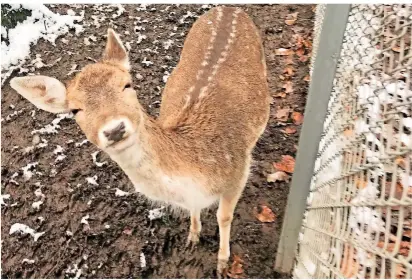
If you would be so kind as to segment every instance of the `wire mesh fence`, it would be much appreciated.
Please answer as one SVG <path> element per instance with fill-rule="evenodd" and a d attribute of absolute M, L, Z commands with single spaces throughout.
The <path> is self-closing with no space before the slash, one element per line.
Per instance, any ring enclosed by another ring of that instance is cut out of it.
<path fill-rule="evenodd" d="M 352 5 L 348 17 L 327 111 L 310 186 L 309 196 L 298 243 L 293 274 L 294 278 L 412 278 L 412 136 L 412 5 Z M 319 5 L 314 33 L 324 32 L 321 27 L 325 11 L 324 5 Z M 322 53 L 316 53 L 319 35 L 315 34 L 314 57 L 320 57 Z"/>

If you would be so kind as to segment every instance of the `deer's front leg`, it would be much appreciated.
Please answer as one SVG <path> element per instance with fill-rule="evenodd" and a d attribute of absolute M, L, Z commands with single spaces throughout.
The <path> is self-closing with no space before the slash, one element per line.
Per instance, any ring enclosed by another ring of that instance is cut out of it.
<path fill-rule="evenodd" d="M 202 212 L 199 210 L 193 210 L 190 212 L 191 220 L 189 234 L 188 238 L 187 245 L 192 244 L 192 246 L 196 245 L 199 241 L 199 239 L 201 228 L 200 212 Z"/>

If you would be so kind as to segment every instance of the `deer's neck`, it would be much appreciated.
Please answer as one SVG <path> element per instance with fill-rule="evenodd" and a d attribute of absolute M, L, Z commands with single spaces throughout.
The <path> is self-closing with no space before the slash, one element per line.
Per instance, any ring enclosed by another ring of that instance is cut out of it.
<path fill-rule="evenodd" d="M 109 154 L 113 160 L 117 162 L 122 169 L 130 176 L 137 173 L 141 176 L 150 176 L 158 174 L 179 175 L 183 176 L 185 163 L 185 155 L 190 145 L 189 141 L 185 141 L 181 135 L 172 131 L 164 129 L 151 117 L 143 113 L 141 124 L 135 137 L 135 140 L 133 145 L 119 153 L 113 154 Z"/>

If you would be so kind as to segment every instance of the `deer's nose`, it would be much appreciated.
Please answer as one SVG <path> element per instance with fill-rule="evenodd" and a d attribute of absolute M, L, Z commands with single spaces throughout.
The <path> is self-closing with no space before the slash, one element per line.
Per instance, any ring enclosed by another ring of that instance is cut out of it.
<path fill-rule="evenodd" d="M 111 129 L 103 131 L 104 136 L 110 141 L 117 142 L 123 139 L 125 132 L 125 125 L 123 121 L 122 121 L 115 127 Z"/>

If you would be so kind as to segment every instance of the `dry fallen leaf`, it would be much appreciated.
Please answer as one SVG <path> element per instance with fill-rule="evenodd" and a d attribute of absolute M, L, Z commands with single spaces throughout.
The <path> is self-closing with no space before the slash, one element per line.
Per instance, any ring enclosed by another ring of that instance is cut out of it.
<path fill-rule="evenodd" d="M 273 164 L 276 169 L 276 170 L 283 171 L 289 173 L 293 173 L 295 164 L 295 160 L 292 156 L 288 155 L 283 155 L 281 161 L 277 163 L 273 163 Z"/>
<path fill-rule="evenodd" d="M 366 180 L 356 179 L 355 180 L 355 184 L 357 188 L 362 189 L 366 187 L 368 183 Z"/>
<path fill-rule="evenodd" d="M 133 230 L 129 228 L 125 228 L 123 231 L 124 234 L 128 235 L 132 235 Z"/>
<path fill-rule="evenodd" d="M 293 122 L 297 125 L 301 125 L 303 122 L 303 115 L 299 112 L 293 112 L 292 115 Z"/>
<path fill-rule="evenodd" d="M 280 48 L 275 50 L 275 55 L 279 55 L 283 56 L 290 55 L 294 54 L 294 51 L 291 49 Z"/>
<path fill-rule="evenodd" d="M 353 130 L 348 128 L 349 129 L 345 129 L 344 132 L 344 136 L 348 137 L 353 136 Z"/>
<path fill-rule="evenodd" d="M 294 12 L 296 13 L 288 14 L 285 21 L 285 23 L 288 25 L 292 25 L 296 22 L 298 14 L 298 12 Z"/>
<path fill-rule="evenodd" d="M 392 50 L 396 52 L 400 52 L 401 50 L 402 49 L 398 46 L 394 46 L 393 48 L 392 46 Z"/>
<path fill-rule="evenodd" d="M 285 73 L 290 76 L 293 76 L 294 72 L 294 68 L 293 67 L 289 65 L 289 66 L 286 67 L 284 71 L 284 73 Z"/>
<path fill-rule="evenodd" d="M 354 248 L 350 245 L 346 243 L 345 242 L 344 254 L 341 266 L 341 271 L 343 275 L 346 278 L 351 278 L 358 274 L 359 269 L 360 267 L 358 262 L 354 259 L 355 255 L 355 248 Z"/>
<path fill-rule="evenodd" d="M 291 111 L 291 109 L 287 107 L 287 108 L 278 109 L 276 112 L 276 113 L 275 117 L 280 121 L 285 122 L 289 119 L 289 115 Z"/>
<path fill-rule="evenodd" d="M 264 205 L 257 207 L 255 207 L 255 215 L 258 220 L 262 222 L 267 223 L 274 222 L 276 218 L 275 215 L 270 208 Z"/>
<path fill-rule="evenodd" d="M 303 45 L 308 49 L 312 49 L 312 42 L 309 40 L 303 40 Z"/>
<path fill-rule="evenodd" d="M 276 93 L 273 97 L 281 97 L 282 98 L 286 97 L 286 93 L 284 92 L 278 92 L 280 93 Z"/>
<path fill-rule="evenodd" d="M 305 54 L 305 50 L 303 48 L 299 48 L 295 53 L 300 57 L 301 57 Z"/>
<path fill-rule="evenodd" d="M 406 268 L 401 264 L 397 264 L 395 268 L 395 277 L 398 279 L 404 279 L 405 277 L 406 272 Z"/>
<path fill-rule="evenodd" d="M 293 60 L 293 54 L 290 54 L 292 55 L 288 55 L 284 60 L 284 62 L 286 65 L 290 65 L 295 64 Z"/>
<path fill-rule="evenodd" d="M 283 130 L 281 131 L 287 134 L 293 134 L 297 132 L 297 129 L 296 128 L 292 126 L 289 126 L 287 127 Z"/>
<path fill-rule="evenodd" d="M 309 56 L 304 55 L 299 57 L 299 61 L 304 62 L 308 61 L 309 60 Z"/>
<path fill-rule="evenodd" d="M 304 40 L 302 36 L 298 34 L 294 34 L 293 37 L 296 41 L 296 44 L 297 48 L 302 48 L 303 46 L 303 42 Z"/>
<path fill-rule="evenodd" d="M 310 82 L 310 75 L 306 75 L 304 78 L 304 81 L 309 82 Z"/>
<path fill-rule="evenodd" d="M 227 274 L 232 278 L 241 278 L 241 277 L 244 272 L 243 265 L 243 261 L 238 255 L 234 255 L 233 258 L 233 262 L 228 273 Z"/>
<path fill-rule="evenodd" d="M 407 168 L 406 167 L 405 159 L 401 157 L 397 157 L 395 161 L 395 163 L 403 168 Z"/>
<path fill-rule="evenodd" d="M 277 171 L 277 172 L 270 174 L 267 177 L 267 182 L 271 182 L 284 181 L 288 181 L 290 176 L 286 173 L 282 171 Z"/>
<path fill-rule="evenodd" d="M 286 93 L 292 93 L 293 91 L 293 86 L 292 81 L 286 81 L 284 85 L 283 84 L 283 88 L 284 88 Z"/>

